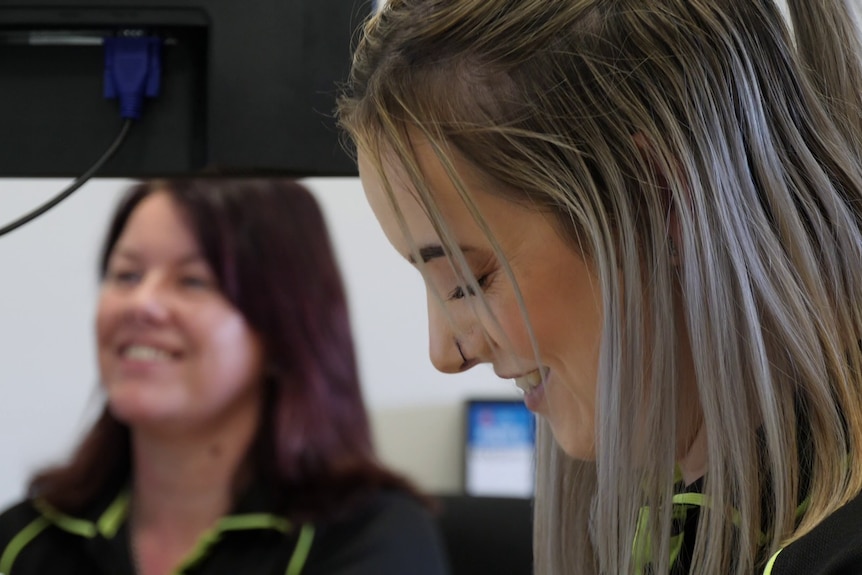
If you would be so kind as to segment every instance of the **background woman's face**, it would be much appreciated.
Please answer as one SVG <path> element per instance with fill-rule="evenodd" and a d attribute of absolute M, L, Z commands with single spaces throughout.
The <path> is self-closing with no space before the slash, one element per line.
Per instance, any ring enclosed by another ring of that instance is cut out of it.
<path fill-rule="evenodd" d="M 187 430 L 216 425 L 226 417 L 257 417 L 262 352 L 260 343 L 240 312 L 225 298 L 178 206 L 166 193 L 154 193 L 143 200 L 134 210 L 110 255 L 99 298 L 96 325 L 99 367 L 110 407 L 116 417 L 132 426 L 145 426 L 163 430 Z"/>
<path fill-rule="evenodd" d="M 588 264 L 557 231 L 552 215 L 521 206 L 496 195 L 474 169 L 456 159 L 456 168 L 496 240 L 517 281 L 539 353 L 538 359 L 515 290 L 490 242 L 465 205 L 426 140 L 415 141 L 418 162 L 450 232 L 462 250 L 472 273 L 481 287 L 487 309 L 469 287 L 460 283 L 425 210 L 409 188 L 400 166 L 394 162 L 383 162 L 388 178 L 393 184 L 395 198 L 419 254 L 413 254 L 374 167 L 364 153 L 359 155 L 360 176 L 370 205 L 391 244 L 405 259 L 418 266 L 417 259 L 423 259 L 427 292 L 431 362 L 439 371 L 457 373 L 480 363 L 489 363 L 500 378 L 513 379 L 524 392 L 527 406 L 548 420 L 558 443 L 570 456 L 589 460 L 595 455 L 595 422 L 598 357 L 602 326 L 602 305 L 597 278 Z"/>

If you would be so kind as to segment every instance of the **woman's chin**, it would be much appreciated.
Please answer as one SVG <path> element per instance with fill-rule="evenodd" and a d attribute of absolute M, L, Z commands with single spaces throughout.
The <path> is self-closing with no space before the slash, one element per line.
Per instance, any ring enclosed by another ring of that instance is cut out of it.
<path fill-rule="evenodd" d="M 548 418 L 555 441 L 560 448 L 565 454 L 573 459 L 584 461 L 594 461 L 596 457 L 594 436 L 592 434 L 582 433 L 578 433 L 574 430 L 570 429 L 564 424 L 560 430 L 555 426 L 551 418 Z"/>
<path fill-rule="evenodd" d="M 132 397 L 128 397 L 126 393 L 124 397 L 110 397 L 108 403 L 108 408 L 111 414 L 120 422 L 132 428 L 157 426 L 169 419 L 162 406 L 150 405 L 144 398 Z"/>

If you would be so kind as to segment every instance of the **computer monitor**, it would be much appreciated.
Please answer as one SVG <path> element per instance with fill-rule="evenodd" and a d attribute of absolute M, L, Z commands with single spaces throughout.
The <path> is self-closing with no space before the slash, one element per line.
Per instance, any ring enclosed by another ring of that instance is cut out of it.
<path fill-rule="evenodd" d="M 483 496 L 532 497 L 534 491 L 535 419 L 522 400 L 512 399 L 471 399 L 466 402 L 466 427 L 464 451 L 464 490 L 467 495 Z"/>
<path fill-rule="evenodd" d="M 116 103 L 103 99 L 103 38 L 132 31 L 164 39 L 161 94 L 145 106 L 143 116 L 134 125 L 122 147 L 97 175 L 116 177 L 145 177 L 196 174 L 207 167 L 225 173 L 301 176 L 355 176 L 355 160 L 343 150 L 334 116 L 338 85 L 346 80 L 351 62 L 351 46 L 360 22 L 372 13 L 372 0 L 87 0 L 0 0 L 0 177 L 71 177 L 80 175 L 101 156 L 121 128 Z"/>

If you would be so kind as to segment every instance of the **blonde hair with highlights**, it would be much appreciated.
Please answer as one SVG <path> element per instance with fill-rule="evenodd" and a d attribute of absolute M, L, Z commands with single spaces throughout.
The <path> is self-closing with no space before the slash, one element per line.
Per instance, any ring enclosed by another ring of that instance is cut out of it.
<path fill-rule="evenodd" d="M 862 167 L 862 82 L 859 41 L 844 0 L 788 0 L 794 37 L 771 0 L 391 0 L 365 25 L 339 112 L 344 127 L 393 192 L 384 170 L 383 156 L 403 166 L 462 276 L 476 287 L 423 179 L 410 137 L 418 132 L 429 141 L 477 221 L 482 217 L 453 167 L 456 155 L 482 170 L 508 199 L 555 213 L 563 231 L 594 266 L 603 298 L 603 325 L 599 371 L 595 462 L 577 462 L 561 453 L 545 425 L 540 425 L 535 530 L 537 574 L 633 573 L 633 543 L 639 509 L 648 505 L 654 573 L 668 571 L 677 437 L 691 411 L 684 389 L 694 384 L 709 451 L 703 491 L 710 504 L 701 511 L 691 572 L 749 574 L 776 550 L 803 535 L 862 490 L 862 354 L 859 343 L 862 332 Z M 681 381 L 679 340 L 689 341 L 696 382 Z M 678 228 L 678 256 L 669 249 L 669 213 Z M 799 496 L 807 497 L 807 511 L 797 519 Z"/>

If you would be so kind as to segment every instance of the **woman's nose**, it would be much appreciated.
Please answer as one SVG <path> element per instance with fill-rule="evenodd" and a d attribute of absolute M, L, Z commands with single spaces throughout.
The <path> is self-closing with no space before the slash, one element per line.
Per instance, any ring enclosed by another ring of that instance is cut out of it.
<path fill-rule="evenodd" d="M 149 274 L 142 277 L 138 283 L 131 288 L 128 309 L 128 315 L 138 321 L 157 323 L 166 320 L 169 314 L 168 297 L 163 281 L 155 274 Z"/>
<path fill-rule="evenodd" d="M 444 304 L 436 298 L 429 294 L 428 303 L 429 345 L 429 354 L 432 364 L 438 371 L 451 374 L 465 371 L 486 360 L 483 350 L 488 346 L 481 327 L 476 320 L 475 315 L 471 310 L 463 312 L 465 317 L 457 317 L 444 308 Z"/>

